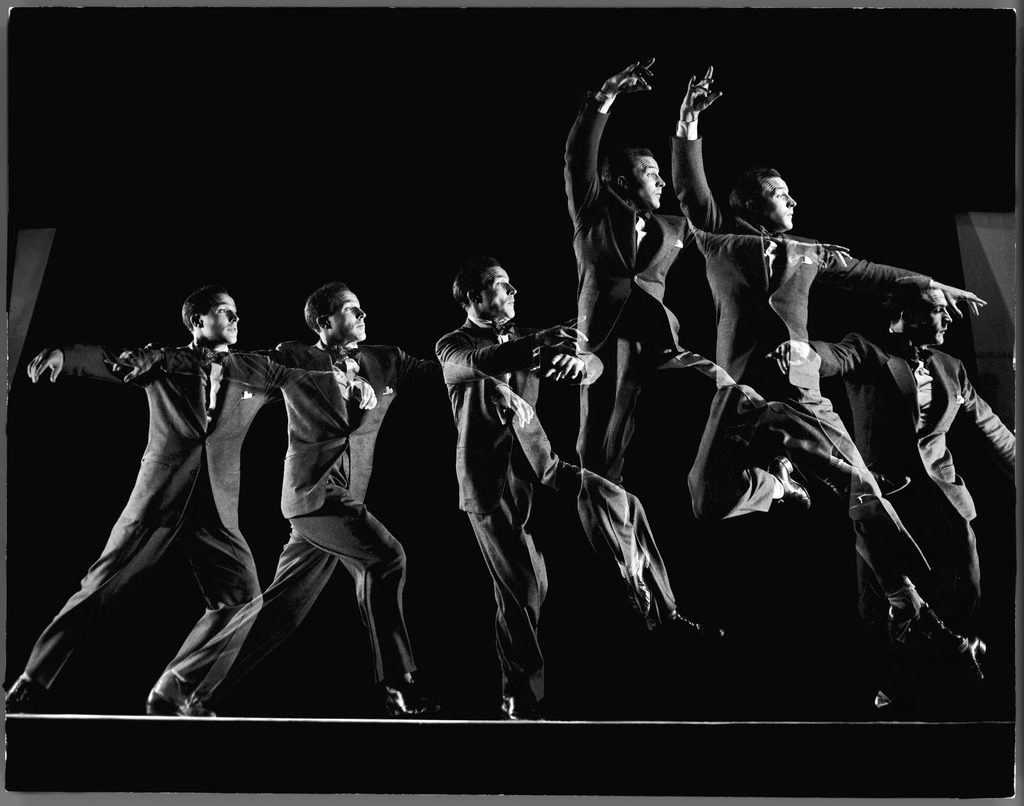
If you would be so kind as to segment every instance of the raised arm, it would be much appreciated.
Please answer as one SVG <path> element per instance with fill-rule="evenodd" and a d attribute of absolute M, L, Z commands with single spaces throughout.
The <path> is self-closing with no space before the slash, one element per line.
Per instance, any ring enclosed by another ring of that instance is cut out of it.
<path fill-rule="evenodd" d="M 654 62 L 653 58 L 644 63 L 635 62 L 605 81 L 600 91 L 587 94 L 568 137 L 566 145 L 564 176 L 570 214 L 576 223 L 599 196 L 601 188 L 598 172 L 598 153 L 601 136 L 607 121 L 610 108 L 617 95 L 650 90 L 653 75 L 650 69 Z"/>
<path fill-rule="evenodd" d="M 693 226 L 708 232 L 719 232 L 724 228 L 725 220 L 712 195 L 704 171 L 701 140 L 698 133 L 699 115 L 724 93 L 711 90 L 713 79 L 713 67 L 709 67 L 704 77 L 698 82 L 693 75 L 690 80 L 680 108 L 680 118 L 671 144 L 673 185 L 683 213 Z"/>

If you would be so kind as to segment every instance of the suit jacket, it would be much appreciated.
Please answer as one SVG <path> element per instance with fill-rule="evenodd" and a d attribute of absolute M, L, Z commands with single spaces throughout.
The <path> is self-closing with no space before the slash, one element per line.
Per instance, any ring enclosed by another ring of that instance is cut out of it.
<path fill-rule="evenodd" d="M 440 382 L 440 366 L 435 362 L 415 358 L 396 347 L 380 345 L 359 345 L 359 373 L 373 388 L 377 398 L 377 405 L 369 411 L 359 409 L 355 402 L 346 402 L 333 375 L 331 356 L 317 346 L 291 341 L 280 344 L 270 355 L 277 362 L 285 366 L 318 371 L 308 379 L 311 386 L 299 386 L 284 390 L 288 417 L 288 451 L 286 456 L 282 495 L 282 513 L 289 518 L 311 513 L 323 506 L 328 480 L 346 487 L 354 498 L 361 501 L 365 496 L 372 471 L 376 441 L 382 422 L 405 382 L 415 373 L 436 372 Z"/>
<path fill-rule="evenodd" d="M 1012 478 L 1015 464 L 1015 436 L 975 391 L 968 379 L 962 362 L 941 351 L 931 349 L 932 400 L 924 429 L 918 433 L 919 410 L 916 381 L 907 359 L 900 356 L 896 339 L 873 341 L 853 332 L 837 344 L 812 340 L 811 344 L 821 357 L 822 376 L 840 375 L 844 378 L 851 402 L 856 443 L 867 463 L 884 473 L 895 476 L 908 475 L 915 479 L 929 479 L 967 521 L 977 515 L 972 497 L 958 474 L 946 442 L 946 434 L 956 418 L 966 421 L 1004 471 Z"/>
<path fill-rule="evenodd" d="M 179 365 L 177 371 L 165 364 L 156 367 L 128 385 L 144 388 L 149 402 L 149 436 L 139 474 L 121 518 L 153 525 L 172 525 L 183 516 L 205 462 L 208 472 L 205 476 L 222 523 L 229 528 L 237 528 L 241 446 L 257 411 L 267 402 L 269 395 L 289 382 L 289 374 L 262 357 L 229 354 L 223 365 L 218 397 L 219 409 L 212 422 L 207 418 L 202 379 L 194 353 L 186 348 L 181 354 L 190 354 L 188 365 Z M 65 374 L 122 382 L 123 374 L 116 365 L 117 351 L 102 346 L 77 344 L 63 349 Z"/>
<path fill-rule="evenodd" d="M 539 395 L 540 377 L 530 371 L 535 343 L 531 331 L 517 328 L 506 343 L 498 344 L 494 330 L 481 328 L 468 320 L 461 328 L 442 337 L 435 347 L 447 383 L 458 433 L 456 453 L 456 469 L 460 494 L 459 506 L 464 512 L 489 513 L 497 507 L 506 484 L 514 446 L 521 446 L 538 482 L 557 488 L 563 471 L 570 467 L 556 456 L 537 415 L 525 429 L 503 421 L 495 404 L 495 391 L 498 384 L 507 383 L 515 393 L 535 407 Z"/>
<path fill-rule="evenodd" d="M 588 94 L 569 134 L 566 145 L 564 177 L 570 215 L 574 226 L 573 244 L 578 266 L 578 328 L 587 335 L 589 348 L 596 352 L 614 331 L 627 301 L 639 288 L 661 302 L 664 296 L 665 277 L 683 247 L 692 237 L 683 217 L 655 214 L 648 219 L 638 253 L 635 229 L 638 217 L 635 208 L 600 182 L 598 171 L 599 143 L 609 115 L 598 112 L 599 105 L 592 94 Z M 675 320 L 666 308 L 665 317 Z"/>
<path fill-rule="evenodd" d="M 709 189 L 704 172 L 701 141 L 672 138 L 673 183 L 683 211 L 694 230 L 696 243 L 706 260 L 708 278 L 718 314 L 716 361 L 737 383 L 750 382 L 763 356 L 785 339 L 807 340 L 808 295 L 812 282 L 823 281 L 851 290 L 867 292 L 917 290 L 927 286 L 931 278 L 902 269 L 858 259 L 847 260 L 845 266 L 817 242 L 788 235 L 773 235 L 720 209 Z M 789 382 L 796 386 L 819 389 L 816 365 L 792 368 Z"/>

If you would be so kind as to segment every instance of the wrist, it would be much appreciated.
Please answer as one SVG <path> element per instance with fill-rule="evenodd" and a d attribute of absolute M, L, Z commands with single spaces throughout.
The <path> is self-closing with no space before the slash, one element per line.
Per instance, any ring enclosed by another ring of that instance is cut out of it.
<path fill-rule="evenodd" d="M 697 119 L 695 115 L 692 120 L 687 120 L 682 118 L 677 122 L 676 129 L 676 137 L 689 140 L 696 140 L 698 136 Z"/>
<path fill-rule="evenodd" d="M 603 88 L 596 93 L 595 94 L 595 99 L 598 104 L 598 112 L 607 113 L 615 99 L 617 93 L 613 91 L 608 91 Z"/>

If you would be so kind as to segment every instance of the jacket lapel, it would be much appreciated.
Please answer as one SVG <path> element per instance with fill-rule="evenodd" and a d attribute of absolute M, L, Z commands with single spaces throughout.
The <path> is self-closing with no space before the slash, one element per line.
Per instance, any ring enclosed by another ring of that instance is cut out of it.
<path fill-rule="evenodd" d="M 208 427 L 211 431 L 215 430 L 218 424 L 230 415 L 238 404 L 243 385 L 234 381 L 234 375 L 237 368 L 234 363 L 234 357 L 229 354 L 228 358 L 222 365 L 222 373 L 217 398 L 217 408 L 214 413 L 212 421 Z"/>
<path fill-rule="evenodd" d="M 637 268 L 650 266 L 656 264 L 666 243 L 664 222 L 652 215 L 646 220 L 644 229 L 645 235 L 637 249 L 637 255 L 636 264 Z"/>
<path fill-rule="evenodd" d="M 195 371 L 171 373 L 167 376 L 168 380 L 178 391 L 185 404 L 184 409 L 190 413 L 195 425 L 200 432 L 205 432 L 207 427 L 208 419 L 205 405 L 206 401 L 204 372 L 198 360 L 195 365 Z M 191 346 L 185 345 L 177 349 L 184 350 L 189 350 Z"/>
<path fill-rule="evenodd" d="M 610 218 L 612 237 L 616 249 L 624 265 L 631 268 L 636 267 L 637 249 L 636 227 L 637 215 L 633 208 L 609 188 L 607 191 L 614 202 L 607 207 Z"/>
<path fill-rule="evenodd" d="M 304 367 L 324 374 L 312 379 L 317 387 L 321 389 L 326 396 L 334 413 L 348 428 L 350 424 L 348 407 L 343 397 L 333 374 L 333 362 L 329 354 L 315 345 L 309 345 L 307 349 L 307 361 Z"/>
<path fill-rule="evenodd" d="M 915 434 L 920 418 L 920 412 L 917 394 L 917 384 L 909 365 L 908 361 L 898 356 L 889 356 L 886 366 L 907 403 L 907 408 L 911 418 L 911 423 Z"/>

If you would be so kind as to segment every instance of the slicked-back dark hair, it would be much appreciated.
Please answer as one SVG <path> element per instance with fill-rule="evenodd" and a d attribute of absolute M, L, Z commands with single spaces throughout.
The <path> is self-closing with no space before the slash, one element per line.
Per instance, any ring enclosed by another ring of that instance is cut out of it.
<path fill-rule="evenodd" d="M 187 329 L 192 333 L 193 327 L 191 317 L 196 314 L 206 315 L 215 304 L 217 296 L 222 295 L 231 296 L 227 289 L 220 285 L 205 285 L 191 293 L 184 302 L 182 308 L 182 320 Z"/>
<path fill-rule="evenodd" d="M 904 314 L 923 314 L 932 310 L 938 304 L 934 301 L 922 299 L 915 287 L 908 285 L 907 290 L 901 293 L 890 292 L 883 295 L 880 306 L 886 320 L 886 323 L 890 325 L 899 320 Z"/>
<path fill-rule="evenodd" d="M 355 296 L 346 283 L 336 281 L 324 284 L 309 295 L 305 303 L 304 314 L 306 323 L 314 332 L 319 333 L 319 328 L 316 320 L 322 316 L 330 316 L 340 307 L 342 298 L 348 296 Z"/>
<path fill-rule="evenodd" d="M 638 160 L 643 157 L 655 158 L 651 149 L 639 147 L 623 147 L 611 150 L 602 158 L 600 169 L 600 180 L 607 185 L 614 185 L 616 178 L 620 176 L 632 177 L 634 173 L 634 168 Z"/>
<path fill-rule="evenodd" d="M 735 180 L 729 194 L 728 203 L 733 214 L 742 217 L 748 217 L 750 213 L 746 204 L 766 198 L 762 183 L 766 179 L 774 177 L 781 179 L 781 174 L 773 168 L 757 167 L 742 172 Z"/>
<path fill-rule="evenodd" d="M 500 262 L 492 256 L 481 255 L 469 258 L 459 268 L 454 279 L 452 287 L 452 294 L 456 304 L 463 308 L 469 305 L 471 293 L 480 293 L 483 289 L 483 279 L 487 274 L 489 269 L 501 268 Z"/>

